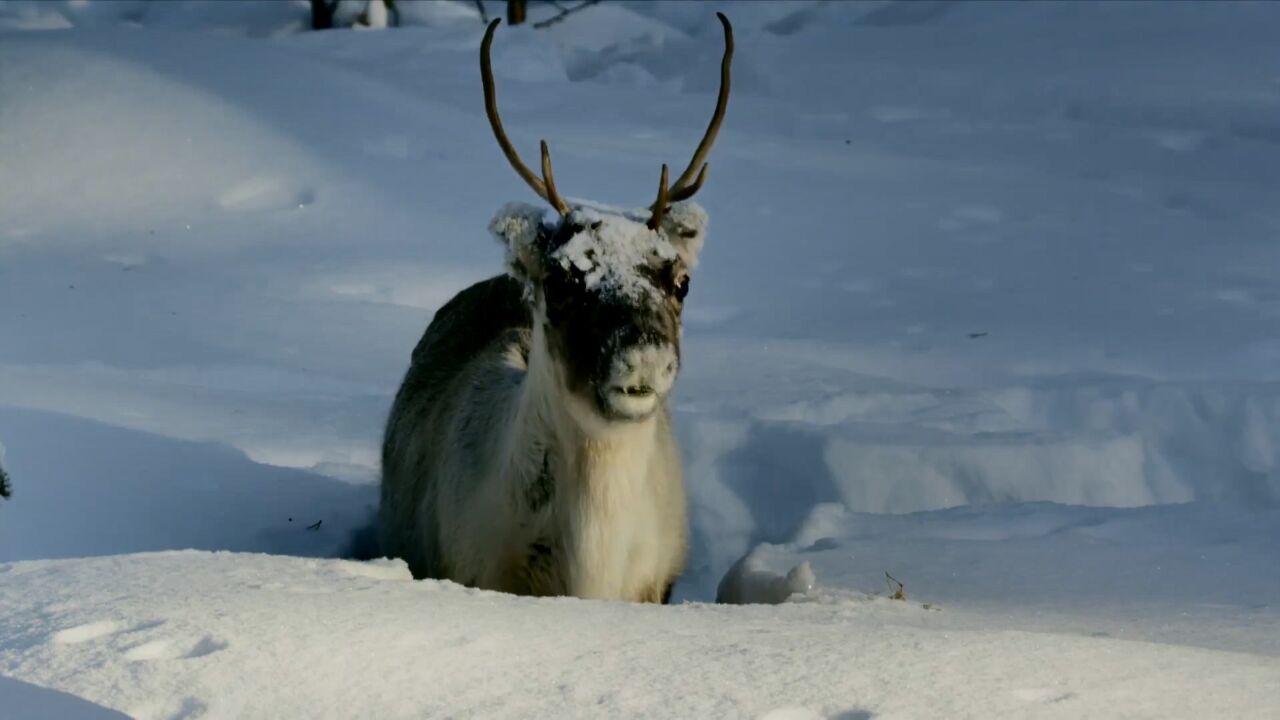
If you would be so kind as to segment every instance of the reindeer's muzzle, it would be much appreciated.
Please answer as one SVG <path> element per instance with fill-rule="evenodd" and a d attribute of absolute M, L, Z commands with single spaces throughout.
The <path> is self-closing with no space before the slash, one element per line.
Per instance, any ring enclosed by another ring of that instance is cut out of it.
<path fill-rule="evenodd" d="M 612 359 L 606 381 L 601 388 L 601 401 L 610 414 L 622 419 L 641 419 L 651 414 L 673 386 L 678 369 L 679 362 L 675 347 L 666 343 L 627 347 L 617 352 Z"/>

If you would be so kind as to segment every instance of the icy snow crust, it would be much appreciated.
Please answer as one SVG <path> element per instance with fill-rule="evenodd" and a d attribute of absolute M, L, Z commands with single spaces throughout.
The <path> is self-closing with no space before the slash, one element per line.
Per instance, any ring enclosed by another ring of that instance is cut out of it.
<path fill-rule="evenodd" d="M 715 103 L 722 9 L 736 25 L 734 94 L 699 202 L 715 220 L 689 295 L 673 416 L 685 458 L 692 527 L 690 564 L 673 608 L 513 598 L 406 580 L 401 565 L 338 562 L 375 505 L 378 446 L 386 409 L 430 314 L 464 286 L 502 271 L 501 252 L 483 230 L 505 199 L 535 200 L 503 160 L 484 121 L 475 56 L 482 30 L 473 3 L 398 4 L 409 27 L 367 32 L 304 33 L 305 3 L 155 2 L 0 2 L 0 436 L 15 492 L 0 504 L 0 709 L 36 708 L 25 716 L 415 716 L 1276 717 L 1280 643 L 1280 223 L 1280 7 L 1273 3 L 603 3 L 544 30 L 502 27 L 493 51 L 505 121 L 527 160 L 547 137 L 565 194 L 632 206 L 651 200 L 659 166 L 686 163 Z M 773 606 L 706 606 L 739 560 L 740 598 L 791 603 Z M 643 215 L 581 204 L 636 234 Z M 890 602 L 886 571 L 905 584 L 906 600 Z"/>

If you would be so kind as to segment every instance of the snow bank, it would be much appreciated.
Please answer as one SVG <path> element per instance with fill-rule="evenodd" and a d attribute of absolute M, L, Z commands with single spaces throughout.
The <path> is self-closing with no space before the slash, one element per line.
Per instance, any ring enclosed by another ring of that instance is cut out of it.
<path fill-rule="evenodd" d="M 1276 457 L 1280 428 L 1276 389 L 1270 384 L 1230 385 L 1152 383 L 1110 378 L 983 390 L 938 390 L 876 386 L 858 390 L 856 381 L 823 399 L 749 408 L 726 402 L 713 413 L 709 403 L 683 415 L 695 530 L 701 533 L 694 564 L 705 572 L 692 596 L 708 597 L 724 570 L 759 543 L 789 543 L 819 504 L 832 503 L 866 513 L 910 513 L 961 506 L 999 508 L 1014 503 L 1045 501 L 1082 506 L 1127 507 L 1193 502 L 1274 509 L 1280 501 L 1280 467 Z M 737 351 L 732 362 L 740 375 L 750 372 L 749 351 Z"/>
<path fill-rule="evenodd" d="M 814 506 L 797 531 L 784 542 L 760 544 L 727 574 L 721 591 L 746 586 L 745 601 L 843 603 L 865 599 L 867 592 L 889 598 L 902 586 L 907 604 L 938 609 L 937 621 L 950 627 L 989 627 L 1107 637 L 1280 655 L 1280 586 L 1270 565 L 1280 541 L 1280 511 L 1240 509 L 1198 503 L 1133 509 L 1087 508 L 1045 504 L 975 507 L 902 515 L 881 515 L 851 512 L 838 502 Z M 813 585 L 792 596 L 768 590 L 802 564 L 795 576 Z"/>
<path fill-rule="evenodd" d="M 346 551 L 354 532 L 367 521 L 376 503 L 376 491 L 370 486 L 356 486 L 314 473 L 256 463 L 226 446 L 178 440 L 52 413 L 6 408 L 0 415 L 0 435 L 23 455 L 11 457 L 14 478 L 22 482 L 0 510 L 0 562 L 31 558 L 52 558 L 125 553 L 178 547 L 332 557 Z"/>
<path fill-rule="evenodd" d="M 521 599 L 433 581 L 413 582 L 402 563 L 359 563 L 223 553 L 174 552 L 87 560 L 28 562 L 0 566 L 0 627 L 9 628 L 0 645 L 0 676 L 19 678 L 19 698 L 50 687 L 112 711 L 143 719 L 197 714 L 209 718 L 293 715 L 317 718 L 458 716 L 515 717 L 757 717 L 773 711 L 808 712 L 810 717 L 1111 716 L 1118 709 L 1141 716 L 1265 718 L 1272 715 L 1280 662 L 1272 658 L 1087 636 L 1065 636 L 1002 630 L 937 629 L 942 613 L 887 599 L 839 603 L 741 607 L 696 605 L 662 607 L 592 601 Z"/>

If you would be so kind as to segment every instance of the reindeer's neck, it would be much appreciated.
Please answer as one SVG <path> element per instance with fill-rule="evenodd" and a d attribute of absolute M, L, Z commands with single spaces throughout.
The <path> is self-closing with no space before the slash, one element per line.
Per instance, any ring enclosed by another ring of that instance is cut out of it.
<path fill-rule="evenodd" d="M 550 483 L 551 515 L 567 565 L 566 592 L 583 597 L 617 597 L 626 576 L 627 558 L 636 542 L 641 541 L 638 520 L 642 517 L 650 467 L 655 450 L 658 425 L 657 415 L 643 421 L 607 424 L 584 406 L 574 408 L 572 403 L 583 403 L 565 393 L 539 330 L 535 329 L 516 426 L 523 437 L 512 439 L 511 450 L 522 455 L 520 463 L 550 477 L 530 476 L 529 472 L 516 474 L 517 483 Z"/>
<path fill-rule="evenodd" d="M 566 555 L 570 560 L 567 580 L 570 593 L 582 597 L 613 598 L 631 596 L 635 589 L 627 584 L 638 580 L 630 569 L 637 556 L 649 554 L 638 549 L 653 542 L 653 490 L 650 475 L 655 443 L 655 423 L 651 418 L 615 437 L 585 440 L 571 449 L 576 455 L 567 463 L 569 470 L 557 485 L 556 510 L 559 522 L 566 532 Z"/>

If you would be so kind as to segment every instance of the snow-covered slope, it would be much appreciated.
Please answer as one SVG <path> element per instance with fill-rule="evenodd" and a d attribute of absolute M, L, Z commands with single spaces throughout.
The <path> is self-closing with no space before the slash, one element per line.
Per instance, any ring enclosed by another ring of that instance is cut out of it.
<path fill-rule="evenodd" d="M 0 698 L 74 710 L 76 697 L 141 716 L 288 714 L 295 696 L 255 690 L 254 662 L 272 660 L 282 684 L 309 688 L 343 669 L 369 681 L 361 707 L 318 691 L 328 713 L 435 708 L 442 714 L 542 714 L 556 696 L 585 715 L 602 696 L 609 714 L 748 715 L 794 706 L 827 716 L 1099 715 L 1108 697 L 1116 714 L 1193 716 L 1202 700 L 1263 717 L 1280 712 L 1273 659 L 1280 651 L 1280 284 L 1280 7 L 1267 3 L 963 3 L 604 2 L 543 30 L 501 27 L 494 52 L 507 131 L 527 154 L 549 139 L 562 192 L 616 205 L 648 202 L 661 163 L 684 164 L 711 113 L 720 50 L 716 9 L 735 21 L 734 95 L 700 201 L 710 212 L 710 235 L 692 284 L 675 410 L 690 492 L 694 555 L 676 598 L 709 602 L 726 570 L 753 548 L 752 568 L 779 576 L 808 560 L 818 579 L 812 601 L 774 608 L 638 608 L 524 601 L 395 580 L 340 580 L 358 564 L 223 554 L 147 555 L 0 567 Z M 471 2 L 402 4 L 406 28 L 305 33 L 306 2 L 68 2 L 0 3 L 0 437 L 16 492 L 0 504 L 0 563 L 194 548 L 332 558 L 344 552 L 374 505 L 380 423 L 429 315 L 460 288 L 501 270 L 501 251 L 484 229 L 502 202 L 534 199 L 504 163 L 483 119 L 475 57 L 482 28 Z M 475 650 L 438 638 L 397 645 L 402 666 L 447 667 L 471 679 L 405 688 L 375 656 L 380 635 L 404 626 L 431 635 L 432 606 L 474 626 Z M 270 581 L 322 593 L 307 615 L 271 630 L 287 601 L 246 591 Z M 107 622 L 124 631 L 162 618 L 166 624 L 69 645 L 44 640 L 75 625 Z M 516 670 L 524 645 L 540 638 L 565 655 L 559 667 Z M 240 620 L 215 627 L 196 587 L 235 601 Z M 867 599 L 888 572 L 906 584 L 907 604 Z M 485 685 L 483 662 L 505 663 L 511 685 Z M 571 628 L 578 614 L 630 643 Z M 182 660 L 207 635 L 226 650 Z"/>

